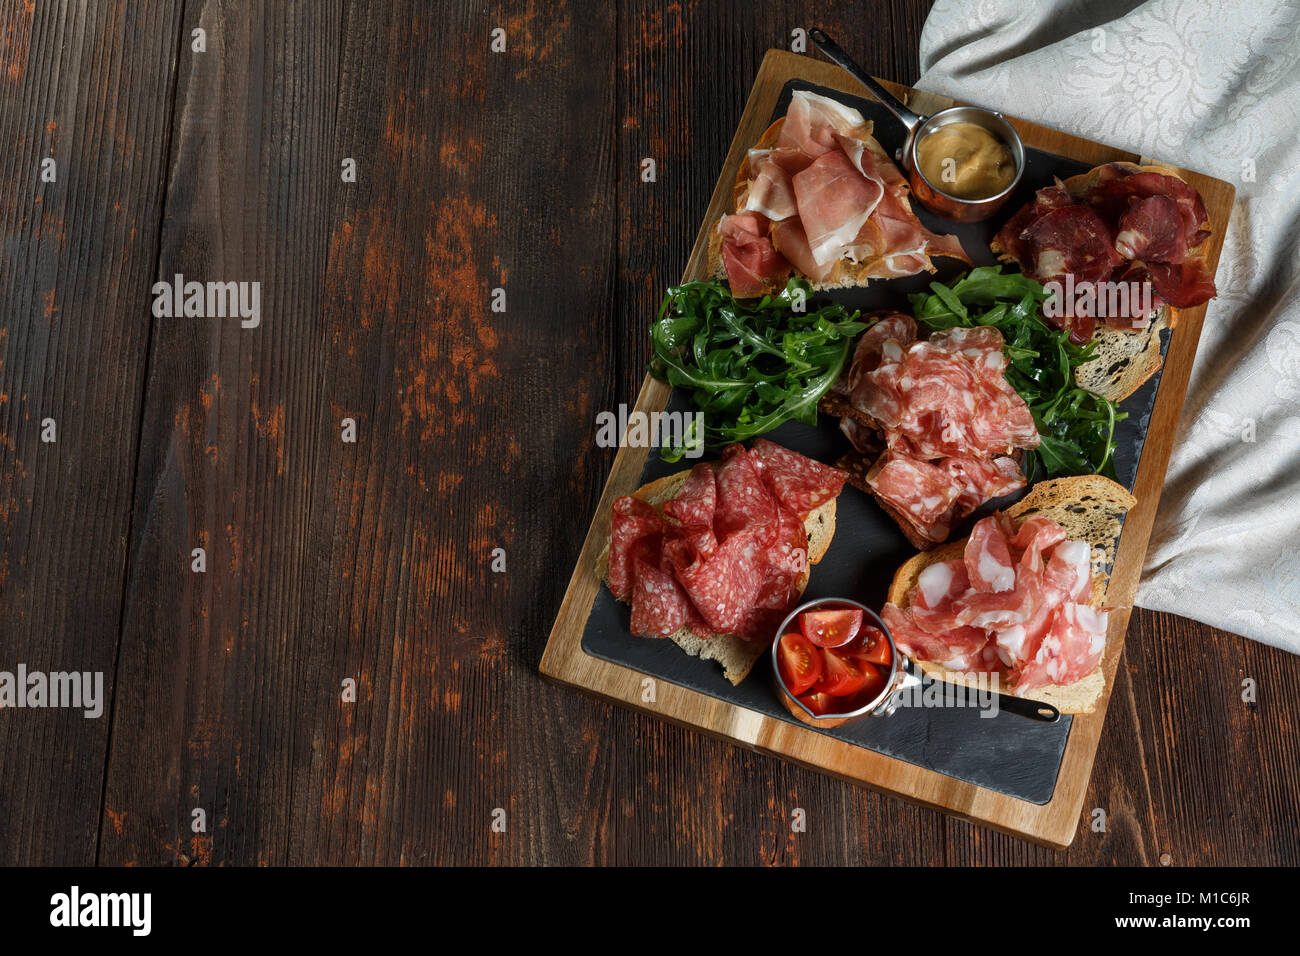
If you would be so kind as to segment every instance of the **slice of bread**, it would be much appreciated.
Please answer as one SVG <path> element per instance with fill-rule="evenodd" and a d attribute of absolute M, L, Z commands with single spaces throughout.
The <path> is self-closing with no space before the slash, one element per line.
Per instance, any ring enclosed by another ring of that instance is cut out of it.
<path fill-rule="evenodd" d="M 1157 309 L 1146 329 L 1130 331 L 1113 328 L 1103 320 L 1098 321 L 1093 337 L 1098 343 L 1097 358 L 1076 368 L 1075 379 L 1080 386 L 1117 402 L 1127 398 L 1162 367 L 1160 335 L 1161 330 L 1176 328 L 1179 310 L 1166 304 Z M 1104 165 L 1067 179 L 1062 184 L 1071 196 L 1081 199 L 1099 180 Z M 1155 165 L 1140 166 L 1129 162 L 1118 162 L 1113 165 L 1126 167 L 1138 172 L 1153 172 L 1182 179 L 1177 170 Z M 1002 260 L 1019 268 L 1019 264 L 994 238 L 989 247 Z M 1188 259 L 1194 259 L 1208 255 L 1209 239 L 1188 252 Z"/>
<path fill-rule="evenodd" d="M 700 637 L 684 626 L 669 637 L 689 655 L 719 662 L 727 679 L 734 685 L 741 683 L 761 656 L 768 651 L 770 644 L 762 641 L 749 641 L 735 635 L 719 634 Z M 809 514 L 804 523 L 808 539 L 808 566 L 819 563 L 826 553 L 834 534 L 836 522 L 836 500 L 832 499 Z M 691 471 L 685 470 L 651 482 L 633 493 L 634 497 L 658 507 L 676 496 Z M 602 582 L 607 583 L 609 559 L 608 543 L 596 560 L 596 572 Z M 800 593 L 806 588 L 811 571 L 806 569 L 799 583 Z"/>
<path fill-rule="evenodd" d="M 1055 479 L 1038 483 L 1025 497 L 1006 510 L 1017 526 L 1031 515 L 1038 514 L 1057 522 L 1064 528 L 1069 538 L 1088 542 L 1092 547 L 1093 592 L 1089 603 L 1095 607 L 1106 607 L 1110 571 L 1113 565 L 1124 516 L 1137 500 L 1121 486 L 1102 476 L 1091 475 Z M 1104 689 L 1104 670 L 1109 655 L 1118 652 L 1109 640 L 1101 661 L 1095 670 L 1075 683 L 1037 688 L 1030 692 L 1031 698 L 1053 705 L 1063 714 L 1092 713 Z M 898 569 L 889 588 L 888 601 L 902 608 L 910 605 L 920 574 L 931 564 L 961 558 L 966 543 L 965 539 L 947 543 L 933 550 L 915 556 Z M 949 670 L 936 662 L 918 662 L 920 669 L 931 678 L 974 687 L 978 686 L 976 675 Z"/>

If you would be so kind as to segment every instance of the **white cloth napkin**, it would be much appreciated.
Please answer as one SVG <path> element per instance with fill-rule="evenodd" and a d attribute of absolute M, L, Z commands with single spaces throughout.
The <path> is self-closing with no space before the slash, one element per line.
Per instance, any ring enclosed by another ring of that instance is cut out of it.
<path fill-rule="evenodd" d="M 1300 654 L 1300 0 L 1094 0 L 937 0 L 924 27 L 920 43 L 921 87 L 1233 182 L 1237 198 L 1217 274 L 1218 297 L 1209 307 L 1137 601 L 1143 607 L 1180 614 Z"/>

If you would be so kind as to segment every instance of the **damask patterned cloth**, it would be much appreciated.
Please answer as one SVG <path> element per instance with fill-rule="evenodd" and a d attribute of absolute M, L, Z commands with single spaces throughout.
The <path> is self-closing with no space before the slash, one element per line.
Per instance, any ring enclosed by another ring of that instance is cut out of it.
<path fill-rule="evenodd" d="M 937 0 L 922 31 L 920 88 L 975 103 L 1234 183 L 1236 200 L 1217 275 L 1218 297 L 1209 307 L 1137 601 L 1143 607 L 1180 614 L 1300 654 L 1300 0 L 1128 0 Z"/>

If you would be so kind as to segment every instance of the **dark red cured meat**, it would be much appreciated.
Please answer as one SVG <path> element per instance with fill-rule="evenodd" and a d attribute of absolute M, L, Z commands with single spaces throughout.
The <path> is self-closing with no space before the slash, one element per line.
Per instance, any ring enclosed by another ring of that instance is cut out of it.
<path fill-rule="evenodd" d="M 838 496 L 847 478 L 847 473 L 821 463 L 761 438 L 756 440 L 750 453 L 761 469 L 762 479 L 780 502 L 802 520 L 819 507 Z"/>
<path fill-rule="evenodd" d="M 663 521 L 652 505 L 632 496 L 622 496 L 613 502 L 609 556 L 608 582 L 611 591 L 618 600 L 630 600 L 634 583 L 634 562 L 639 558 L 652 562 L 657 561 L 663 528 Z"/>
<path fill-rule="evenodd" d="M 1038 190 L 1034 199 L 1023 207 L 1002 227 L 996 238 L 1005 252 L 1017 260 L 1026 273 L 1032 272 L 1032 263 L 1028 260 L 1022 233 L 1031 225 L 1051 210 L 1074 204 L 1075 200 L 1069 194 L 1058 179 L 1055 185 Z"/>
<path fill-rule="evenodd" d="M 1021 235 L 1034 264 L 1034 275 L 1043 282 L 1062 279 L 1067 272 L 1074 275 L 1076 283 L 1105 281 L 1122 260 L 1115 248 L 1113 231 L 1096 211 L 1086 205 L 1071 205 L 1052 210 L 1032 223 Z"/>
<path fill-rule="evenodd" d="M 714 469 L 710 463 L 699 463 L 694 467 L 674 498 L 663 505 L 663 513 L 685 527 L 712 527 L 716 505 L 717 493 Z"/>
<path fill-rule="evenodd" d="M 755 458 L 738 444 L 726 448 L 716 472 L 717 498 L 714 521 L 714 530 L 719 541 L 725 541 L 729 536 L 748 529 L 757 529 L 759 542 L 765 547 L 772 542 L 776 533 L 776 500 L 762 478 Z"/>
<path fill-rule="evenodd" d="M 1139 199 L 1135 197 L 1120 219 L 1116 242 L 1116 251 L 1126 259 L 1178 263 L 1187 258 L 1188 240 L 1178 202 L 1169 196 L 1159 195 Z"/>
<path fill-rule="evenodd" d="M 630 628 L 633 634 L 650 637 L 665 637 L 674 633 L 687 623 L 689 615 L 689 606 L 687 596 L 672 575 L 639 558 L 634 562 L 635 580 L 630 600 L 631 606 Z"/>
<path fill-rule="evenodd" d="M 1128 208 L 1131 200 L 1159 196 L 1171 197 L 1178 204 L 1188 247 L 1193 249 L 1208 237 L 1207 223 L 1208 215 L 1204 202 L 1195 188 L 1178 177 L 1150 171 L 1131 172 L 1127 175 L 1118 175 L 1113 178 L 1101 178 L 1089 191 L 1086 197 L 1087 202 L 1096 208 L 1107 221 L 1117 222 Z"/>
<path fill-rule="evenodd" d="M 1204 262 L 1198 259 L 1176 264 L 1153 262 L 1145 263 L 1156 291 L 1160 297 L 1174 307 L 1181 308 L 1196 306 L 1208 301 L 1217 295 L 1216 286 Z"/>
<path fill-rule="evenodd" d="M 691 565 L 675 567 L 676 577 L 705 622 L 716 633 L 736 633 L 747 619 L 766 577 L 765 546 L 757 540 L 761 529 L 749 528 L 726 537 L 709 560 L 698 560 Z"/>

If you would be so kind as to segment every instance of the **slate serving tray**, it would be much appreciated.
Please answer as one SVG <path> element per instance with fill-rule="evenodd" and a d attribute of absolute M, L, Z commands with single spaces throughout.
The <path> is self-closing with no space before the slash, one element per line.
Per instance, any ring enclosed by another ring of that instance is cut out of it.
<path fill-rule="evenodd" d="M 1072 721 L 1069 716 L 1049 725 L 1002 713 L 989 719 L 968 708 L 901 708 L 889 717 L 867 718 L 820 733 L 1034 804 L 1045 804 L 1052 799 Z M 600 588 L 582 636 L 581 647 L 586 653 L 789 723 L 796 723 L 772 691 L 770 658 L 765 654 L 740 686 L 730 685 L 716 663 L 688 656 L 673 643 L 630 636 L 629 609 Z M 895 569 L 915 553 L 891 519 L 865 494 L 847 485 L 837 504 L 837 531 L 827 555 L 814 569 L 804 598 L 848 596 L 879 609 Z M 996 262 L 988 246 L 997 229 L 1043 185 L 1089 170 L 1088 164 L 1026 147 L 1026 170 L 1019 187 L 1000 212 L 985 223 L 953 225 L 913 204 L 922 223 L 936 232 L 955 233 L 978 266 Z M 933 279 L 947 281 L 968 268 L 956 260 L 935 259 L 939 272 L 874 283 L 869 287 L 822 292 L 817 295 L 864 311 L 892 307 L 908 312 L 906 295 L 927 289 Z M 1160 378 L 1159 372 L 1120 405 L 1128 417 L 1117 426 L 1116 472 L 1119 482 L 1132 490 Z M 882 104 L 794 79 L 786 84 L 772 119 L 785 114 L 794 89 L 808 89 L 854 106 L 875 125 L 874 135 L 890 155 L 903 144 L 903 129 Z M 817 429 L 789 422 L 764 437 L 829 464 L 851 448 L 833 420 L 823 416 Z M 652 450 L 642 474 L 642 484 L 690 466 L 693 462 L 665 463 Z M 986 505 L 953 533 L 958 538 L 980 515 L 1013 502 L 1027 490 Z M 688 412 L 690 404 L 675 390 L 667 409 Z M 1161 337 L 1162 357 L 1170 342 L 1167 330 Z"/>

